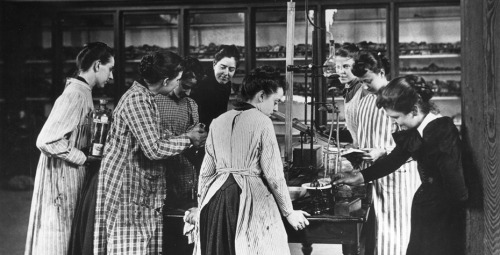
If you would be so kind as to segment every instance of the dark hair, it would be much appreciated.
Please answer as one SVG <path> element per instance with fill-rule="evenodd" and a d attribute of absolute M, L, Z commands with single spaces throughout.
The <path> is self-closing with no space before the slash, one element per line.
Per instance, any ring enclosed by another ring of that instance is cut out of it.
<path fill-rule="evenodd" d="M 215 54 L 214 61 L 214 63 L 216 63 L 220 61 L 222 59 L 226 57 L 229 58 L 234 58 L 236 62 L 236 66 L 238 66 L 240 59 L 240 53 L 236 46 L 234 44 L 232 45 L 220 45 Z"/>
<path fill-rule="evenodd" d="M 435 105 L 429 101 L 432 97 L 433 93 L 430 86 L 426 84 L 425 80 L 422 77 L 414 75 L 409 75 L 396 78 L 389 82 L 387 86 L 379 90 L 376 103 L 377 107 L 382 108 L 389 109 L 406 114 L 410 113 L 415 105 L 418 105 L 422 112 L 426 114 L 432 110 L 436 110 Z"/>
<path fill-rule="evenodd" d="M 104 65 L 108 63 L 113 55 L 113 51 L 107 44 L 100 42 L 92 42 L 84 45 L 83 49 L 79 52 L 76 58 L 76 63 L 78 71 L 82 72 L 83 71 L 87 71 L 91 68 L 93 63 L 98 60 Z"/>
<path fill-rule="evenodd" d="M 352 72 L 355 76 L 360 77 L 364 76 L 368 69 L 375 73 L 380 73 L 383 69 L 386 75 L 390 72 L 390 65 L 388 59 L 383 55 L 379 52 L 363 50 L 359 52 L 359 53 L 355 60 L 353 67 Z"/>
<path fill-rule="evenodd" d="M 342 57 L 355 59 L 357 56 L 360 50 L 355 44 L 351 43 L 344 43 L 341 47 L 336 50 L 335 55 L 338 56 Z"/>
<path fill-rule="evenodd" d="M 266 95 L 270 95 L 277 92 L 278 88 L 282 88 L 285 92 L 285 83 L 279 72 L 270 66 L 262 66 L 254 69 L 247 75 L 243 81 L 240 92 L 240 100 L 245 101 L 252 99 L 258 92 L 262 90 Z"/>
<path fill-rule="evenodd" d="M 181 62 L 181 66 L 183 67 L 183 73 L 181 77 L 181 79 L 192 79 L 194 78 L 199 81 L 203 79 L 204 77 L 203 67 L 200 61 L 196 58 L 191 57 L 187 57 Z"/>
<path fill-rule="evenodd" d="M 142 58 L 139 67 L 139 73 L 142 79 L 150 83 L 155 83 L 161 80 L 166 78 L 171 79 L 175 78 L 183 69 L 181 65 L 182 58 L 178 55 L 174 53 L 169 51 L 161 52 L 156 51 L 156 52 L 149 53 Z"/>

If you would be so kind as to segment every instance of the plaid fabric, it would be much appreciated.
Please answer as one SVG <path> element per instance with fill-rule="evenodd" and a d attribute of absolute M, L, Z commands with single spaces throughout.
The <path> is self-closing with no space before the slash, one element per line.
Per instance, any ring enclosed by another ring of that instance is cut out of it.
<path fill-rule="evenodd" d="M 167 171 L 166 175 L 167 191 L 166 205 L 169 207 L 175 207 L 190 200 L 195 200 L 195 196 L 197 185 L 198 174 L 196 169 L 183 153 L 166 159 L 166 163 Z M 175 136 L 183 134 L 199 122 L 198 109 L 196 102 L 192 99 L 187 97 L 179 98 L 173 93 L 167 96 L 159 95 L 155 97 L 160 117 L 161 128 L 164 132 Z M 192 151 L 186 151 L 187 154 Z"/>
<path fill-rule="evenodd" d="M 94 254 L 160 254 L 162 245 L 162 207 L 166 192 L 165 187 L 165 162 L 160 160 L 180 153 L 190 145 L 190 140 L 184 135 L 168 139 L 162 138 L 160 130 L 159 116 L 153 93 L 143 86 L 135 82 L 131 88 L 123 95 L 113 113 L 114 121 L 110 128 L 99 173 L 99 179 L 97 195 L 96 222 L 94 236 Z"/>

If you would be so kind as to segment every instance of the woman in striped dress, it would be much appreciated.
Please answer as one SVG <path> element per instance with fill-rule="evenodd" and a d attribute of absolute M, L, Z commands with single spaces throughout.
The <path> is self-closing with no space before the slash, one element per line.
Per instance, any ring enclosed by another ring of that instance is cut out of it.
<path fill-rule="evenodd" d="M 112 71 L 114 66 L 114 59 L 111 49 L 104 43 L 96 42 L 87 44 L 80 52 L 76 59 L 78 70 L 78 77 L 68 79 L 62 95 L 58 97 L 51 112 L 38 137 L 36 145 L 42 152 L 37 169 L 29 222 L 25 254 L 45 254 L 66 255 L 68 249 L 73 217 L 75 209 L 88 168 L 86 163 L 96 159 L 87 156 L 91 121 L 89 114 L 93 109 L 91 90 L 94 86 L 103 87 L 108 81 L 113 79 Z"/>
<path fill-rule="evenodd" d="M 289 254 L 287 237 L 281 216 L 285 216 L 290 224 L 296 229 L 303 229 L 308 223 L 305 212 L 293 210 L 283 172 L 283 167 L 273 125 L 270 116 L 283 95 L 283 83 L 277 82 L 278 73 L 268 66 L 256 69 L 246 77 L 241 89 L 242 102 L 236 105 L 236 108 L 221 115 L 212 122 L 206 144 L 206 154 L 201 169 L 199 183 L 199 237 L 194 254 L 213 255 L 238 254 L 273 254 Z"/>
<path fill-rule="evenodd" d="M 358 123 L 357 118 L 357 114 L 359 106 L 359 102 L 364 96 L 368 94 L 362 81 L 352 73 L 352 67 L 354 63 L 354 60 L 360 50 L 355 44 L 345 43 L 336 52 L 336 71 L 339 76 L 339 80 L 344 86 L 343 96 L 344 98 L 345 120 L 345 125 L 353 140 L 352 146 L 356 148 L 358 147 L 357 134 Z"/>
<path fill-rule="evenodd" d="M 405 254 L 410 234 L 410 214 L 413 195 L 420 184 L 416 161 L 410 161 L 391 174 L 373 182 L 373 192 L 374 210 L 376 217 L 376 255 L 398 255 Z M 368 167 L 371 163 L 386 155 L 394 148 L 395 144 L 392 137 L 393 127 L 392 121 L 383 109 L 379 109 L 376 105 L 376 93 L 388 83 L 385 75 L 389 70 L 389 64 L 386 58 L 374 52 L 361 51 L 354 64 L 353 73 L 366 83 L 370 94 L 359 101 L 358 122 L 358 140 L 360 148 L 367 149 L 361 169 Z"/>

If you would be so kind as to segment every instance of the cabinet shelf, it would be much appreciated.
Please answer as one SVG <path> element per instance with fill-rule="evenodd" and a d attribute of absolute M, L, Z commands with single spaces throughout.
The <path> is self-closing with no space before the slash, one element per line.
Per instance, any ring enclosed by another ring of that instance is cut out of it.
<path fill-rule="evenodd" d="M 256 61 L 272 62 L 277 61 L 286 61 L 286 58 L 257 58 Z M 305 58 L 303 57 L 301 58 L 294 58 L 294 61 L 305 61 Z M 307 59 L 312 61 L 312 57 L 310 58 Z"/>
<path fill-rule="evenodd" d="M 26 62 L 24 63 L 29 64 L 49 64 L 53 62 L 50 60 L 26 60 Z"/>
<path fill-rule="evenodd" d="M 424 17 L 406 18 L 401 18 L 400 17 L 399 22 L 426 22 L 445 21 L 455 21 L 460 22 L 460 17 L 458 16 L 456 17 Z"/>
<path fill-rule="evenodd" d="M 125 27 L 125 31 L 128 30 L 140 30 L 144 29 L 153 30 L 158 30 L 167 28 L 168 29 L 178 29 L 178 25 L 143 25 L 141 26 L 127 26 Z"/>
<path fill-rule="evenodd" d="M 227 27 L 231 26 L 232 27 L 239 26 L 244 27 L 244 23 L 242 22 L 234 22 L 232 23 L 219 23 L 201 24 L 191 24 L 190 27 L 193 28 L 204 28 L 221 27 Z"/>
<path fill-rule="evenodd" d="M 400 55 L 399 58 L 402 59 L 426 59 L 443 58 L 458 58 L 462 55 L 458 54 L 429 54 L 427 55 Z"/>
<path fill-rule="evenodd" d="M 438 71 L 434 72 L 428 71 L 402 71 L 401 70 L 400 75 L 409 75 L 413 74 L 418 75 L 460 75 L 461 73 L 461 71 Z"/>
<path fill-rule="evenodd" d="M 454 100 L 461 100 L 461 97 L 457 96 L 435 96 L 437 97 L 433 97 L 432 96 L 431 101 L 437 101 Z"/>
<path fill-rule="evenodd" d="M 35 102 L 33 101 L 44 102 L 49 102 L 50 100 L 50 98 L 46 97 L 26 97 L 25 100 L 28 101 Z"/>

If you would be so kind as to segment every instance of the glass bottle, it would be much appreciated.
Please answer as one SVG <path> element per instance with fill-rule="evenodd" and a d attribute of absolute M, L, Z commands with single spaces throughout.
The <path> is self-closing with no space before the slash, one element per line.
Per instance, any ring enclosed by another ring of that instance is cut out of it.
<path fill-rule="evenodd" d="M 92 114 L 92 125 L 91 130 L 92 132 L 90 148 L 90 155 L 95 156 L 103 156 L 103 150 L 110 125 L 112 121 L 112 115 L 111 110 L 107 108 L 107 100 L 103 99 L 99 99 L 99 108 L 95 110 Z"/>
<path fill-rule="evenodd" d="M 329 56 L 323 65 L 323 76 L 327 78 L 334 78 L 339 76 L 336 71 L 335 49 L 335 45 L 334 40 L 330 40 L 329 55 Z"/>

